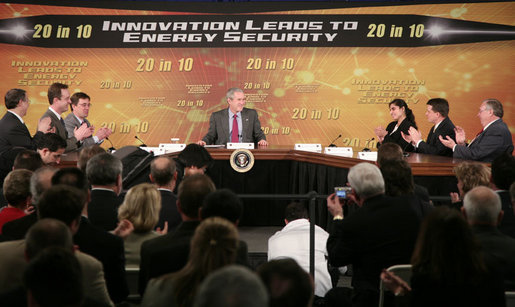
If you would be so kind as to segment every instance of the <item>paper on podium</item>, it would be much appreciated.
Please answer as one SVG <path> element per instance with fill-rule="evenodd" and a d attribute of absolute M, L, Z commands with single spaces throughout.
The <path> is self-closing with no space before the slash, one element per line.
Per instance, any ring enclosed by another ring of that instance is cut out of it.
<path fill-rule="evenodd" d="M 296 143 L 294 147 L 295 150 L 305 151 L 312 152 L 320 153 L 322 152 L 322 148 L 321 144 L 312 144 Z"/>
<path fill-rule="evenodd" d="M 350 147 L 325 147 L 324 152 L 325 154 L 352 158 L 353 156 L 353 149 Z"/>
<path fill-rule="evenodd" d="M 254 143 L 234 143 L 231 142 L 227 143 L 227 149 L 254 149 Z"/>

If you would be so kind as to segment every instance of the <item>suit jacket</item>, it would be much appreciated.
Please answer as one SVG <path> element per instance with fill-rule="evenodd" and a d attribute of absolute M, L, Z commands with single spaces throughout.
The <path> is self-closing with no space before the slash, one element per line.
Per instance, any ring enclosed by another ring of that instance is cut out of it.
<path fill-rule="evenodd" d="M 503 274 L 503 278 L 505 282 L 506 291 L 515 291 L 515 239 L 508 236 L 500 232 L 495 226 L 483 225 L 473 225 L 471 229 L 481 245 L 487 264 Z"/>
<path fill-rule="evenodd" d="M 70 113 L 64 120 L 67 133 L 67 135 L 74 135 L 74 128 L 78 128 L 82 125 L 81 124 L 74 114 Z M 83 142 L 79 142 L 78 147 L 85 147 L 95 145 L 96 143 L 93 137 L 94 136 L 90 136 L 82 141 Z M 86 119 L 84 119 L 84 121 L 87 125 L 88 127 L 92 127 L 91 126 L 90 122 Z"/>
<path fill-rule="evenodd" d="M 8 292 L 22 285 L 22 279 L 24 271 L 27 265 L 24 254 L 25 250 L 25 240 L 12 241 L 0 243 L 0 292 Z M 78 251 L 75 254 L 81 266 L 83 274 L 85 290 L 85 295 L 97 301 L 105 304 L 112 305 L 107 292 L 101 263 L 92 257 Z"/>
<path fill-rule="evenodd" d="M 443 137 L 448 136 L 455 140 L 455 127 L 451 120 L 447 116 L 438 126 L 435 132 L 434 126 L 431 128 L 426 140 L 419 143 L 417 149 L 416 147 L 416 152 L 421 153 L 451 157 L 453 154 L 452 149 L 449 148 L 443 145 L 443 143 L 439 140 L 439 136 Z"/>
<path fill-rule="evenodd" d="M 165 220 L 168 222 L 168 232 L 173 230 L 183 221 L 178 211 L 176 204 L 177 197 L 170 191 L 166 190 L 159 190 L 161 195 L 162 206 L 159 215 L 159 219 L 158 223 L 156 227 L 163 229 Z"/>
<path fill-rule="evenodd" d="M 93 189 L 91 192 L 91 200 L 88 206 L 88 217 L 91 223 L 107 231 L 113 230 L 117 227 L 118 221 L 118 208 L 123 201 L 118 197 L 114 191 L 100 190 Z"/>
<path fill-rule="evenodd" d="M 510 195 L 509 191 L 497 191 L 497 192 L 501 199 L 501 205 L 504 212 L 503 218 L 499 225 L 499 230 L 506 235 L 511 236 L 509 237 L 515 238 L 515 217 Z"/>
<path fill-rule="evenodd" d="M 62 138 L 66 140 L 67 145 L 65 151 L 66 152 L 72 151 L 77 149 L 78 147 L 78 143 L 79 143 L 73 134 L 69 135 L 68 134 L 66 129 L 61 122 L 57 117 L 51 110 L 47 109 L 47 110 L 43 115 L 41 118 L 50 117 L 51 121 L 51 127 L 55 127 L 56 131 L 55 133 L 62 137 Z"/>
<path fill-rule="evenodd" d="M 377 304 L 379 296 L 379 278 L 381 270 L 392 265 L 409 263 L 413 250 L 418 231 L 420 220 L 407 202 L 403 199 L 389 197 L 385 195 L 379 195 L 366 200 L 361 208 L 341 221 L 334 221 L 327 243 L 330 264 L 337 267 L 352 264 L 354 272 L 352 279 L 352 285 L 356 294 L 355 300 L 356 306 L 369 306 L 370 302 Z"/>
<path fill-rule="evenodd" d="M 392 142 L 396 143 L 406 152 L 410 152 L 414 151 L 414 147 L 409 143 L 402 138 L 401 131 L 405 134 L 409 133 L 408 129 L 412 126 L 416 128 L 416 125 L 407 118 L 405 118 L 401 123 L 398 128 L 395 132 L 391 133 L 394 129 L 397 123 L 396 121 L 389 123 L 386 129 L 387 133 L 382 143 Z"/>
<path fill-rule="evenodd" d="M 18 219 L 9 222 L 3 225 L 2 229 L 2 233 L 13 240 L 19 240 L 24 239 L 25 235 L 30 227 L 38 221 L 37 213 L 33 211 L 33 213 Z"/>
<path fill-rule="evenodd" d="M 456 145 L 454 151 L 453 157 L 456 158 L 468 160 L 473 160 L 485 162 L 491 162 L 500 155 L 505 152 L 512 153 L 514 148 L 511 134 L 506 124 L 500 118 L 494 122 L 485 130 L 476 137 L 468 146 L 464 145 Z"/>
<path fill-rule="evenodd" d="M 230 138 L 228 108 L 212 113 L 210 120 L 210 124 L 208 132 L 203 138 L 202 140 L 208 144 L 224 145 L 228 142 L 230 142 Z M 266 136 L 261 129 L 261 125 L 256 111 L 252 109 L 244 108 L 241 112 L 242 122 L 242 142 L 258 143 L 261 140 L 266 140 Z"/>
<path fill-rule="evenodd" d="M 106 285 L 110 296 L 113 302 L 118 303 L 126 299 L 129 293 L 126 277 L 125 266 L 125 256 L 123 239 L 94 226 L 85 217 L 81 217 L 80 226 L 73 238 L 75 244 L 78 245 L 80 251 L 94 257 L 101 262 L 104 268 Z"/>

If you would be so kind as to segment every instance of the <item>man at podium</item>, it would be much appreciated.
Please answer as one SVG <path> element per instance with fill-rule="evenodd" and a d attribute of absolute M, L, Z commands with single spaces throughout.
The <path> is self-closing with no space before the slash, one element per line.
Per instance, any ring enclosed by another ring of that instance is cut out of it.
<path fill-rule="evenodd" d="M 232 88 L 227 91 L 226 97 L 229 107 L 223 110 L 212 113 L 210 120 L 209 132 L 200 140 L 196 143 L 202 146 L 215 144 L 216 145 L 225 145 L 229 142 L 237 143 L 242 142 L 256 143 L 260 146 L 267 146 L 266 137 L 261 128 L 257 113 L 254 109 L 245 108 L 245 95 L 242 89 L 238 88 Z"/>

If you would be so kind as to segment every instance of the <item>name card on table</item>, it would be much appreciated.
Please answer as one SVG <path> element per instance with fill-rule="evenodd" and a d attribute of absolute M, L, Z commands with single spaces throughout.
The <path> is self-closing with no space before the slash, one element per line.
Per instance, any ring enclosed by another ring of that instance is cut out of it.
<path fill-rule="evenodd" d="M 296 150 L 312 152 L 321 153 L 322 151 L 322 145 L 320 144 L 307 144 L 301 143 L 303 144 L 295 144 L 294 149 Z"/>
<path fill-rule="evenodd" d="M 161 155 L 166 153 L 159 147 L 138 147 L 141 149 L 148 152 L 153 152 L 155 156 Z"/>
<path fill-rule="evenodd" d="M 179 152 L 183 150 L 186 146 L 186 144 L 180 144 L 164 143 L 160 143 L 159 146 L 163 151 L 163 154 L 168 153 Z"/>
<path fill-rule="evenodd" d="M 253 149 L 255 148 L 254 143 L 234 143 L 230 142 L 228 143 L 227 144 L 227 149 Z"/>
<path fill-rule="evenodd" d="M 358 159 L 366 160 L 371 161 L 377 161 L 377 152 L 358 152 Z"/>
<path fill-rule="evenodd" d="M 350 147 L 325 147 L 324 152 L 325 154 L 352 158 L 353 156 L 353 149 Z"/>

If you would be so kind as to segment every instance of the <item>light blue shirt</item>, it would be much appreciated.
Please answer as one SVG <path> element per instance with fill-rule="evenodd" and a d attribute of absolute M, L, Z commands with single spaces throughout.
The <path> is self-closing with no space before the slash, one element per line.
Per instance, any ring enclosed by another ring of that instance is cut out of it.
<path fill-rule="evenodd" d="M 242 142 L 242 121 L 241 112 L 237 112 L 239 113 L 236 113 L 238 125 L 238 136 L 239 142 Z M 231 140 L 233 125 L 233 118 L 235 114 L 228 108 L 229 124 L 229 132 L 230 130 L 229 137 L 229 143 Z"/>

